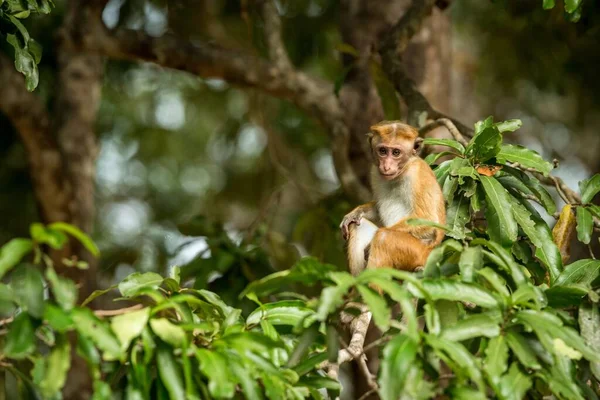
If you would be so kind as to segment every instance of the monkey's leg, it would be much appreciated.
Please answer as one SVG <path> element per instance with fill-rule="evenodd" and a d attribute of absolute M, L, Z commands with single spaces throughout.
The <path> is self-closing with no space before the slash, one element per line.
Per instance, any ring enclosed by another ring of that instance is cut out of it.
<path fill-rule="evenodd" d="M 431 248 L 418 239 L 406 232 L 400 232 L 389 229 L 382 228 L 377 231 L 371 243 L 370 252 L 367 268 L 371 268 L 392 267 L 399 270 L 412 271 L 416 268 L 424 265 L 431 250 Z"/>
<path fill-rule="evenodd" d="M 349 268 L 352 275 L 356 276 L 366 267 L 365 254 L 365 250 L 372 240 L 379 227 L 369 220 L 361 217 L 360 225 L 352 224 L 349 227 L 349 234 L 347 252 Z"/>

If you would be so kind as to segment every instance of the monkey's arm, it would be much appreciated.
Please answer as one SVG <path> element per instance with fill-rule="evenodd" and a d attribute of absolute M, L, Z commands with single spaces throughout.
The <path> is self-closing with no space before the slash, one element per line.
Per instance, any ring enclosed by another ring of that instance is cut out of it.
<path fill-rule="evenodd" d="M 348 238 L 349 230 L 349 226 L 354 223 L 360 226 L 360 220 L 363 218 L 373 221 L 377 221 L 377 212 L 375 206 L 375 202 L 374 201 L 358 206 L 344 217 L 340 225 L 343 237 L 346 241 Z"/>

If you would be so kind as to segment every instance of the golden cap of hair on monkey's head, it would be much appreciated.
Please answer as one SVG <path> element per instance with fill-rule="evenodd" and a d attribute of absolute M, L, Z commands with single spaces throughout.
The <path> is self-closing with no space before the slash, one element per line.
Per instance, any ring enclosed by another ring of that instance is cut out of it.
<path fill-rule="evenodd" d="M 415 128 L 400 121 L 382 121 L 370 127 L 371 132 L 368 135 L 374 164 L 378 167 L 378 171 L 381 177 L 385 180 L 393 180 L 401 175 L 405 166 L 411 158 L 418 156 L 423 139 L 418 137 L 418 132 Z"/>

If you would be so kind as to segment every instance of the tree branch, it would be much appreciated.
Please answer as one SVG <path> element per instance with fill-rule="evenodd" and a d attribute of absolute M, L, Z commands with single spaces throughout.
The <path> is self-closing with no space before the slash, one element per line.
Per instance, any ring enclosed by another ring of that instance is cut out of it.
<path fill-rule="evenodd" d="M 149 36 L 140 31 L 119 28 L 110 32 L 104 25 L 95 6 L 88 5 L 80 5 L 80 16 L 77 26 L 70 30 L 70 43 L 75 49 L 95 53 L 116 59 L 151 62 L 166 67 L 185 71 L 204 78 L 217 78 L 222 79 L 234 85 L 258 89 L 279 98 L 289 100 L 308 113 L 316 117 L 326 129 L 332 141 L 333 159 L 339 179 L 343 188 L 348 195 L 358 200 L 364 200 L 370 197 L 369 191 L 359 182 L 349 162 L 349 131 L 344 121 L 344 113 L 334 93 L 332 84 L 293 69 L 282 69 L 272 63 L 242 51 L 227 49 L 215 44 L 199 42 L 184 42 L 168 33 L 158 38 Z M 101 3 L 105 0 L 96 0 Z"/>
<path fill-rule="evenodd" d="M 468 142 L 461 133 L 458 129 L 453 121 L 448 118 L 440 118 L 426 125 L 419 129 L 419 134 L 422 135 L 438 127 L 443 126 L 448 130 L 455 140 L 465 146 L 469 143 Z"/>
<path fill-rule="evenodd" d="M 42 101 L 33 93 L 27 92 L 23 76 L 15 70 L 13 62 L 6 56 L 0 53 L 0 86 L 2 90 L 0 97 L 0 109 L 8 118 L 16 129 L 25 147 L 35 194 L 42 221 L 46 222 L 69 221 L 68 203 L 70 198 L 71 189 L 65 177 L 60 152 L 57 143 L 51 134 L 50 118 Z"/>
<path fill-rule="evenodd" d="M 288 56 L 282 37 L 282 23 L 275 2 L 272 0 L 263 0 L 262 8 L 262 12 L 264 23 L 265 40 L 266 40 L 269 57 L 276 67 L 282 70 L 287 70 L 292 68 L 292 64 Z"/>
<path fill-rule="evenodd" d="M 340 316 L 342 324 L 350 324 L 351 338 L 348 346 L 338 352 L 337 362 L 332 364 L 325 362 L 320 367 L 328 369 L 328 375 L 333 379 L 337 379 L 340 365 L 358 358 L 365 357 L 364 350 L 364 344 L 368 328 L 371 321 L 372 315 L 367 306 L 359 303 L 349 303 L 348 306 L 359 309 L 361 314 L 355 317 L 343 311 Z M 369 384 L 373 381 L 367 368 Z M 364 369 L 366 363 L 360 368 Z"/>
<path fill-rule="evenodd" d="M 450 120 L 464 136 L 472 136 L 472 129 L 434 109 L 429 102 L 418 89 L 415 83 L 407 74 L 402 61 L 402 55 L 411 39 L 419 30 L 425 18 L 429 15 L 435 4 L 435 0 L 415 0 L 402 18 L 391 29 L 383 41 L 379 51 L 382 61 L 382 66 L 384 71 L 409 108 L 408 123 L 419 127 L 422 113 L 426 113 L 427 119 L 438 119 L 445 118 Z"/>

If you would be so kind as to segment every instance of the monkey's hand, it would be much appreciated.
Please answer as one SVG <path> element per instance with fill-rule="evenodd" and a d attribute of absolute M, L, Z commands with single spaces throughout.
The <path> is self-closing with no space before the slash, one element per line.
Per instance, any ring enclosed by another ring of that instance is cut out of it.
<path fill-rule="evenodd" d="M 341 222 L 340 227 L 344 240 L 348 240 L 349 234 L 349 229 L 350 225 L 354 223 L 360 226 L 360 220 L 365 216 L 365 212 L 357 208 L 351 212 L 346 215 Z"/>

